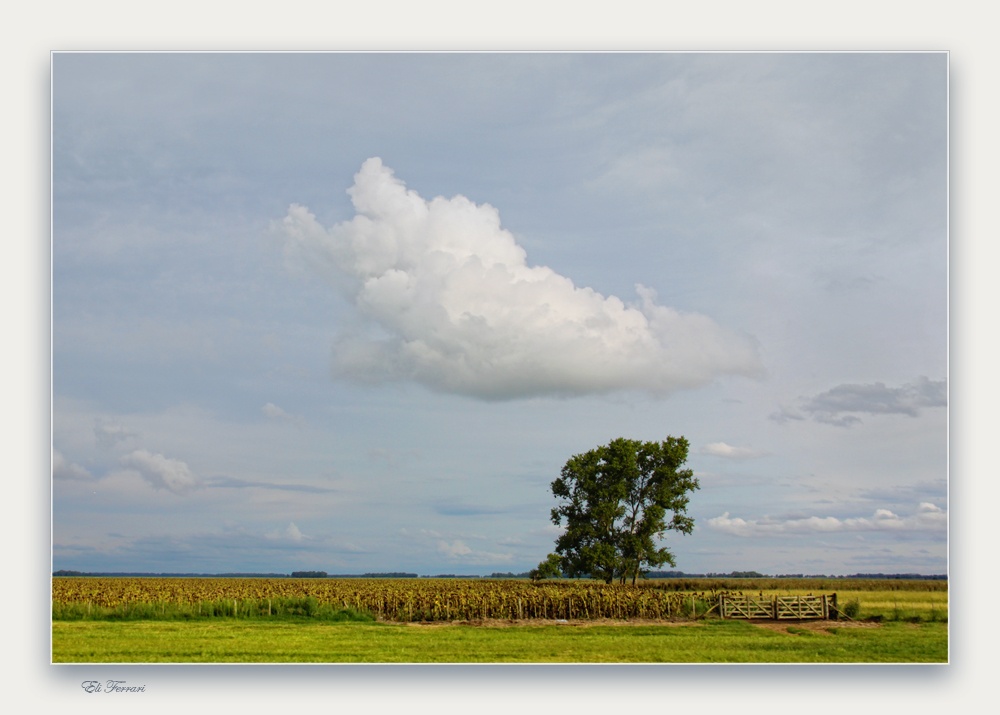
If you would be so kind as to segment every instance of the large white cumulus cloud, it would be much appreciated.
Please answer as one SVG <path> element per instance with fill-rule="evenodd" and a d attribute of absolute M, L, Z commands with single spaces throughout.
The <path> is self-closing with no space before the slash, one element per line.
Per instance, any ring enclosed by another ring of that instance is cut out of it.
<path fill-rule="evenodd" d="M 762 370 L 753 340 L 722 329 L 706 316 L 682 313 L 656 303 L 655 291 L 637 285 L 638 300 L 631 304 L 584 287 L 546 267 L 528 265 L 526 253 L 500 224 L 498 211 L 488 204 L 478 205 L 463 196 L 426 200 L 406 187 L 378 157 L 365 161 L 349 191 L 357 216 L 326 230 L 304 206 L 292 205 L 282 225 L 288 254 L 320 270 L 351 300 L 365 321 L 378 327 L 379 333 L 341 335 L 334 351 L 334 371 L 339 375 L 365 381 L 414 380 L 436 390 L 492 399 L 504 399 L 543 394 L 574 395 L 635 388 L 658 394 L 706 383 L 720 374 L 757 375 Z"/>

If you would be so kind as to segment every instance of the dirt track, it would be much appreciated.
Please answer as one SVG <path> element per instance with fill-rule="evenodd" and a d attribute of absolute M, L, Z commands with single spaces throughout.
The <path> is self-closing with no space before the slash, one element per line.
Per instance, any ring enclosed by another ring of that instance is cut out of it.
<path fill-rule="evenodd" d="M 825 620 L 785 621 L 762 620 L 750 621 L 755 626 L 779 632 L 790 633 L 789 628 L 829 634 L 832 628 L 878 628 L 882 625 L 875 622 L 865 621 Z"/>
<path fill-rule="evenodd" d="M 476 620 L 421 622 L 410 622 L 404 624 L 411 627 L 434 628 L 461 626 L 502 628 L 511 627 L 549 626 L 558 625 L 569 627 L 584 628 L 598 626 L 615 626 L 619 627 L 638 626 L 696 626 L 703 625 L 702 621 L 638 619 L 633 620 L 591 619 L 558 620 L 542 619 L 507 620 L 503 619 L 484 619 Z M 788 634 L 790 628 L 820 632 L 825 632 L 832 628 L 879 628 L 880 624 L 873 622 L 837 620 L 813 620 L 795 621 L 751 620 L 751 625 Z"/>

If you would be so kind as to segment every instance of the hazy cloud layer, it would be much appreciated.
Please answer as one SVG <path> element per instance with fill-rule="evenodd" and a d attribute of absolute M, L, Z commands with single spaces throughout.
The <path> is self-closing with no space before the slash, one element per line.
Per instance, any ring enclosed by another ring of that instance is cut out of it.
<path fill-rule="evenodd" d="M 862 422 L 858 414 L 900 414 L 914 417 L 919 415 L 921 408 L 947 407 L 947 385 L 945 381 L 934 381 L 922 376 L 912 382 L 898 387 L 889 387 L 879 381 L 873 384 L 843 384 L 817 395 L 801 399 L 799 410 L 783 407 L 769 416 L 772 420 L 780 422 L 810 418 L 818 422 L 841 426 L 849 426 Z"/>
<path fill-rule="evenodd" d="M 267 482 L 256 480 L 249 480 L 225 476 L 216 476 L 204 480 L 203 485 L 207 488 L 216 488 L 257 489 L 296 492 L 301 492 L 317 494 L 332 493 L 337 490 L 328 488 L 305 484 L 284 483 L 277 481 Z"/>
<path fill-rule="evenodd" d="M 920 504 L 916 513 L 908 517 L 902 517 L 887 509 L 877 509 L 871 517 L 841 519 L 834 517 L 812 517 L 783 520 L 772 519 L 748 520 L 730 516 L 729 512 L 707 520 L 707 526 L 711 529 L 737 536 L 760 536 L 795 535 L 840 532 L 895 531 L 943 531 L 947 524 L 947 513 L 935 505 L 926 502 Z"/>
<path fill-rule="evenodd" d="M 463 196 L 426 200 L 400 182 L 378 157 L 365 161 L 349 191 L 357 216 L 326 230 L 305 207 L 293 205 L 282 223 L 288 254 L 319 269 L 352 301 L 361 317 L 381 331 L 381 335 L 341 335 L 334 350 L 335 373 L 361 381 L 414 380 L 435 390 L 492 399 L 505 399 L 541 394 L 578 395 L 636 388 L 661 396 L 677 389 L 702 385 L 723 374 L 760 375 L 762 368 L 754 340 L 721 328 L 705 315 L 682 313 L 657 303 L 655 291 L 637 284 L 638 300 L 631 303 L 574 285 L 571 280 L 546 267 L 528 265 L 526 253 L 501 225 L 498 211 L 488 204 L 478 205 Z"/>

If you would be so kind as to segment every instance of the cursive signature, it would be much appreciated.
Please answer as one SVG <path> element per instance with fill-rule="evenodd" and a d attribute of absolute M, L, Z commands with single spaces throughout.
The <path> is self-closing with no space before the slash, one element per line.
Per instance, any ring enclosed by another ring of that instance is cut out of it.
<path fill-rule="evenodd" d="M 81 682 L 81 687 L 88 693 L 128 693 L 145 692 L 145 685 L 134 686 L 127 685 L 125 680 L 108 680 L 102 684 L 101 681 L 91 680 Z"/>

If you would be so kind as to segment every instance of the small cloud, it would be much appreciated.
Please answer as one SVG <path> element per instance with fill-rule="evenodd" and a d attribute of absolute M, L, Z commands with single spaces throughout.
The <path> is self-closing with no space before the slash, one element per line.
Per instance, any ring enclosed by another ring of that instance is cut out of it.
<path fill-rule="evenodd" d="M 454 540 L 450 542 L 444 541 L 438 541 L 438 551 L 443 554 L 451 558 L 465 556 L 472 553 L 472 549 L 466 545 L 462 540 Z"/>
<path fill-rule="evenodd" d="M 768 453 L 748 448 L 732 446 L 724 442 L 716 442 L 704 445 L 701 450 L 702 454 L 732 459 L 748 459 L 762 457 Z"/>
<path fill-rule="evenodd" d="M 452 499 L 439 501 L 433 504 L 433 509 L 438 513 L 447 516 L 475 516 L 501 514 L 505 512 L 505 509 L 495 507 L 483 504 L 471 504 L 458 500 Z"/>
<path fill-rule="evenodd" d="M 798 411 L 793 408 L 782 405 L 779 409 L 769 415 L 768 418 L 780 424 L 784 424 L 790 421 L 804 421 L 806 418 Z"/>
<path fill-rule="evenodd" d="M 274 420 L 288 422 L 301 426 L 304 424 L 305 420 L 301 416 L 290 414 L 280 407 L 268 401 L 261 409 L 262 413 L 269 418 Z"/>
<path fill-rule="evenodd" d="M 812 415 L 816 422 L 842 427 L 850 427 L 854 425 L 862 423 L 862 419 L 854 415 L 841 415 L 825 412 L 819 412 Z"/>
<path fill-rule="evenodd" d="M 90 472 L 80 465 L 70 462 L 57 450 L 53 450 L 52 457 L 52 475 L 54 479 L 75 480 L 79 481 L 92 479 Z"/>
<path fill-rule="evenodd" d="M 296 543 L 304 542 L 308 538 L 301 531 L 294 522 L 290 522 L 288 526 L 284 530 L 271 532 L 265 535 L 268 540 L 289 541 Z"/>
<path fill-rule="evenodd" d="M 199 486 L 199 480 L 184 461 L 168 458 L 161 454 L 155 454 L 141 448 L 122 457 L 120 461 L 122 465 L 135 470 L 149 483 L 155 488 L 166 490 L 178 494 L 184 494 Z"/>
<path fill-rule="evenodd" d="M 94 431 L 96 443 L 101 449 L 108 450 L 112 450 L 120 443 L 138 437 L 138 433 L 127 429 L 120 424 L 107 422 L 99 418 L 95 419 Z"/>
<path fill-rule="evenodd" d="M 449 541 L 445 540 L 438 541 L 437 551 L 452 560 L 458 561 L 465 565 L 476 565 L 506 563 L 513 561 L 513 553 L 499 553 L 475 550 L 469 547 L 461 538 Z"/>
<path fill-rule="evenodd" d="M 784 407 L 769 416 L 771 420 L 782 423 L 792 420 L 804 420 L 803 413 L 817 422 L 836 426 L 849 427 L 862 422 L 858 414 L 877 415 L 890 415 L 894 414 L 917 417 L 924 408 L 947 407 L 947 385 L 945 381 L 934 381 L 923 376 L 899 387 L 890 387 L 880 382 L 869 384 L 842 384 L 814 396 L 800 398 L 798 411 Z"/>
<path fill-rule="evenodd" d="M 287 483 L 278 481 L 267 482 L 249 480 L 225 476 L 214 476 L 203 480 L 202 485 L 207 488 L 233 488 L 240 489 L 244 488 L 311 493 L 319 494 L 326 493 L 336 493 L 337 489 L 304 484 Z"/>
<path fill-rule="evenodd" d="M 262 407 L 262 411 L 266 416 L 277 419 L 287 419 L 291 417 L 281 408 L 269 402 Z"/>
<path fill-rule="evenodd" d="M 269 541 L 290 541 L 297 544 L 309 539 L 296 525 L 294 521 L 290 521 L 284 529 L 271 531 L 263 536 Z"/>

